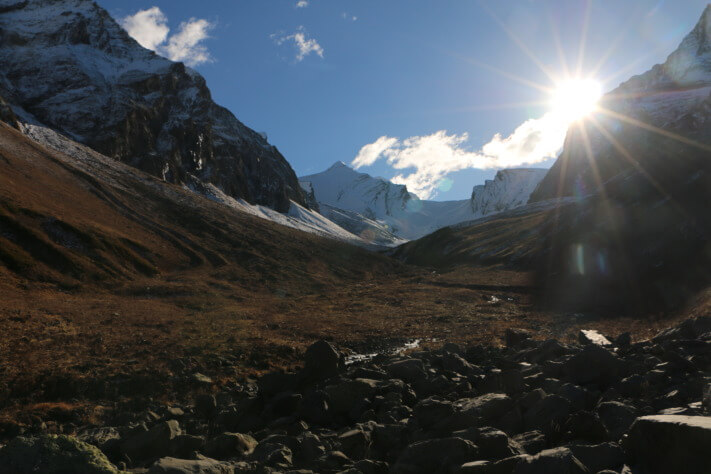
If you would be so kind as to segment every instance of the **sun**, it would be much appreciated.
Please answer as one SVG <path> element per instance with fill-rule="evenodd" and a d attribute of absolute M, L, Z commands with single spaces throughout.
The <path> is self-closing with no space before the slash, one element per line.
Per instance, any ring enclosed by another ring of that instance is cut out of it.
<path fill-rule="evenodd" d="M 565 121 L 572 122 L 581 120 L 593 112 L 597 109 L 597 104 L 602 95 L 602 88 L 599 82 L 592 79 L 570 79 L 557 83 L 552 92 L 550 105 L 552 112 L 561 116 Z"/>

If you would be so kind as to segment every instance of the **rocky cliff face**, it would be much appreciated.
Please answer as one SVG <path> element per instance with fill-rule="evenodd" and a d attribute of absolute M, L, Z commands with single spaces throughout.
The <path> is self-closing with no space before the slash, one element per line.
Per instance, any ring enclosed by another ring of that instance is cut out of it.
<path fill-rule="evenodd" d="M 526 204 L 531 194 L 549 170 L 543 169 L 505 169 L 497 172 L 494 180 L 487 180 L 484 185 L 474 186 L 471 201 L 472 212 L 477 215 L 483 216 L 515 208 Z"/>
<path fill-rule="evenodd" d="M 101 8 L 90 0 L 0 0 L 0 94 L 5 97 L 22 121 L 36 121 L 53 128 L 102 153 L 175 183 L 183 183 L 189 174 L 217 186 L 228 195 L 286 212 L 292 200 L 304 206 L 305 200 L 293 170 L 281 154 L 261 136 L 241 123 L 232 113 L 214 103 L 203 78 L 194 70 L 160 57 L 139 45 Z"/>

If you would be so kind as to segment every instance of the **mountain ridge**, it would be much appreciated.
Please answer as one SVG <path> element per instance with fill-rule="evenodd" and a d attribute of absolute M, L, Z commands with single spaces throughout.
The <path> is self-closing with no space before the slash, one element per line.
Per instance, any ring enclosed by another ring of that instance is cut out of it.
<path fill-rule="evenodd" d="M 19 2 L 4 0 L 0 7 L 0 93 L 21 118 L 48 126 L 107 155 L 174 183 L 185 182 L 190 174 L 215 185 L 228 195 L 287 213 L 291 201 L 307 207 L 305 199 L 292 168 L 280 153 L 259 134 L 245 126 L 229 111 L 213 102 L 205 81 L 195 70 L 161 57 L 142 47 L 126 33 L 106 11 L 91 0 L 30 0 Z"/>
<path fill-rule="evenodd" d="M 379 222 L 383 229 L 401 239 L 416 239 L 443 227 L 478 218 L 525 204 L 530 194 L 547 170 L 533 169 L 511 169 L 498 171 L 494 179 L 473 187 L 471 199 L 448 201 L 437 201 L 421 200 L 404 185 L 395 184 L 387 180 L 356 171 L 341 161 L 337 161 L 323 172 L 300 177 L 300 182 L 308 183 L 320 207 L 358 213 L 369 221 Z"/>

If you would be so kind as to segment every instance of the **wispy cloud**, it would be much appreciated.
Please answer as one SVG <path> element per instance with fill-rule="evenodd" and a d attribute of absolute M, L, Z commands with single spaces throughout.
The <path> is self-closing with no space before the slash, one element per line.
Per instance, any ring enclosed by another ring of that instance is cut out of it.
<path fill-rule="evenodd" d="M 358 17 L 357 16 L 351 15 L 345 12 L 342 12 L 341 16 L 344 20 L 357 21 Z"/>
<path fill-rule="evenodd" d="M 297 62 L 299 62 L 312 53 L 322 58 L 324 54 L 324 50 L 315 38 L 308 38 L 308 34 L 303 26 L 299 26 L 295 32 L 289 35 L 279 34 L 272 34 L 271 37 L 277 45 L 281 45 L 287 42 L 293 42 L 296 49 L 296 54 L 295 58 Z"/>
<path fill-rule="evenodd" d="M 397 138 L 382 136 L 374 142 L 362 147 L 352 164 L 356 169 L 374 164 L 378 159 L 386 159 L 387 163 L 395 169 L 403 171 L 390 180 L 397 184 L 406 184 L 409 190 L 425 200 L 436 195 L 438 185 L 450 173 L 468 168 L 485 169 L 497 169 L 538 163 L 557 157 L 563 145 L 569 122 L 556 113 L 548 113 L 540 118 L 528 120 L 515 129 L 507 138 L 498 133 L 478 151 L 467 148 L 468 134 L 449 134 L 445 129 L 427 136 L 416 136 L 401 140 Z"/>
<path fill-rule="evenodd" d="M 159 7 L 154 6 L 148 9 L 139 11 L 133 15 L 127 16 L 119 20 L 123 28 L 142 46 L 174 61 L 182 61 L 192 67 L 213 60 L 203 42 L 209 37 L 208 32 L 215 26 L 210 22 L 204 19 L 193 18 L 181 23 L 177 33 L 169 36 L 170 30 L 167 24 L 168 20 Z"/>
<path fill-rule="evenodd" d="M 309 1 L 307 0 L 300 0 L 296 3 L 295 7 L 298 8 L 304 8 L 308 6 L 309 5 Z"/>

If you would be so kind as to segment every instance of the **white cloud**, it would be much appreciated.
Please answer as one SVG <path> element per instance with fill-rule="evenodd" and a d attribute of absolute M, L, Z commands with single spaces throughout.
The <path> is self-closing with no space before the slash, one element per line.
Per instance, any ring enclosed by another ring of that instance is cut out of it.
<path fill-rule="evenodd" d="M 178 33 L 171 36 L 165 48 L 169 58 L 175 61 L 182 61 L 190 65 L 195 65 L 211 61 L 211 57 L 205 46 L 201 43 L 208 38 L 208 32 L 213 26 L 208 20 L 191 18 L 188 22 L 181 23 Z"/>
<path fill-rule="evenodd" d="M 121 25 L 128 33 L 132 37 L 143 47 L 155 51 L 159 45 L 165 42 L 170 31 L 167 25 L 167 18 L 158 7 L 155 6 L 148 9 L 139 11 L 134 15 L 126 17 L 120 20 Z"/>
<path fill-rule="evenodd" d="M 304 8 L 308 6 L 309 5 L 309 1 L 307 0 L 300 0 L 296 3 L 295 7 L 298 8 Z"/>
<path fill-rule="evenodd" d="M 357 21 L 358 17 L 353 15 L 351 15 L 345 12 L 344 11 L 341 15 L 341 17 L 345 20 Z"/>
<path fill-rule="evenodd" d="M 467 150 L 468 133 L 449 135 L 444 129 L 430 135 L 410 137 L 402 141 L 396 138 L 384 136 L 362 148 L 352 163 L 355 169 L 371 165 L 383 157 L 394 169 L 411 171 L 398 173 L 391 181 L 397 184 L 406 184 L 409 190 L 425 200 L 436 195 L 438 185 L 450 173 L 468 168 L 485 169 L 497 169 L 539 163 L 557 156 L 562 148 L 569 123 L 559 115 L 548 113 L 541 118 L 528 120 L 522 124 L 507 138 L 498 133 L 478 151 Z"/>
<path fill-rule="evenodd" d="M 308 34 L 303 26 L 299 26 L 296 31 L 296 32 L 290 35 L 284 35 L 272 34 L 271 37 L 277 45 L 281 45 L 287 42 L 293 41 L 297 51 L 295 59 L 298 62 L 302 61 L 305 57 L 312 53 L 313 53 L 322 58 L 324 53 L 323 49 L 316 39 L 308 38 Z"/>
<path fill-rule="evenodd" d="M 382 136 L 373 143 L 363 146 L 354 160 L 353 160 L 352 165 L 356 168 L 372 165 L 377 159 L 387 151 L 398 146 L 399 142 L 397 138 Z"/>
<path fill-rule="evenodd" d="M 208 32 L 214 25 L 207 20 L 192 18 L 188 21 L 180 24 L 178 32 L 169 36 L 170 29 L 167 25 L 167 18 L 159 8 L 154 6 L 148 9 L 139 11 L 120 20 L 122 27 L 142 46 L 174 61 L 182 61 L 192 67 L 212 60 L 207 48 L 201 43 L 208 38 Z"/>

